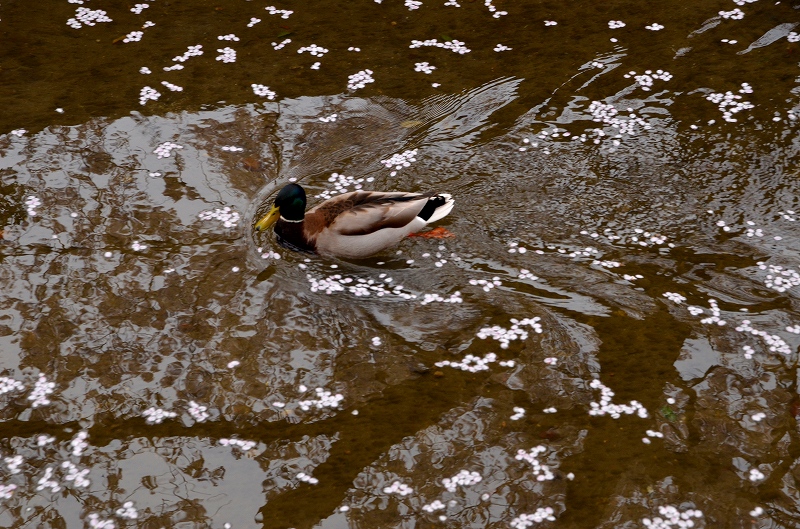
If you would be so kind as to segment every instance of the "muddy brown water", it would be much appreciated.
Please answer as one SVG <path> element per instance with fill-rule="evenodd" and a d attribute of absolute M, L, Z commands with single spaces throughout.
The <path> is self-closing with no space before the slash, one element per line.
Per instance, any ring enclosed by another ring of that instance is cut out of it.
<path fill-rule="evenodd" d="M 800 342 L 798 194 L 800 5 L 792 2 L 457 2 L 339 2 L 286 2 L 273 9 L 294 11 L 284 19 L 264 2 L 146 2 L 124 6 L 95 0 L 81 4 L 59 1 L 46 9 L 12 0 L 0 5 L 0 190 L 0 527 L 566 527 L 797 527 L 800 523 L 797 357 Z M 313 204 L 344 187 L 452 193 L 457 206 L 441 224 L 456 236 L 439 240 L 412 237 L 393 250 L 356 263 L 291 253 L 251 227 L 278 188 L 292 179 L 305 185 Z M 373 82 L 348 90 L 348 76 L 369 70 Z M 109 22 L 66 22 L 105 9 Z M 321 57 L 297 51 L 312 44 L 328 49 Z M 139 104 L 145 85 L 161 95 Z M 254 83 L 275 92 L 273 100 L 256 93 Z M 174 60 L 198 44 L 204 54 Z M 236 52 L 236 62 L 222 62 L 226 46 Z M 405 155 L 407 167 L 381 163 Z M 431 39 L 447 47 L 413 45 Z"/>

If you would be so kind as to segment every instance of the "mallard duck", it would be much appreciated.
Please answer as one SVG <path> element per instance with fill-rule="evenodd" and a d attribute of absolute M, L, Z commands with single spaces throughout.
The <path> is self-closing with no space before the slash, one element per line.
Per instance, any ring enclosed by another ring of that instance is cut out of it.
<path fill-rule="evenodd" d="M 431 192 L 425 193 L 358 191 L 342 194 L 327 200 L 306 212 L 306 192 L 299 184 L 290 183 L 280 190 L 270 211 L 254 225 L 257 231 L 264 231 L 273 226 L 279 243 L 292 249 L 348 259 L 358 259 L 365 258 L 398 244 L 405 237 L 446 216 L 453 209 L 454 201 L 450 194 Z"/>

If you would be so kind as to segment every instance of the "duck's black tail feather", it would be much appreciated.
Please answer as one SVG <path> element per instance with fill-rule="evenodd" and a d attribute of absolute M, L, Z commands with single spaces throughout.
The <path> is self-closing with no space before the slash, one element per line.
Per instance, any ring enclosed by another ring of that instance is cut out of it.
<path fill-rule="evenodd" d="M 451 195 L 444 193 L 440 193 L 431 197 L 417 216 L 429 223 L 439 220 L 449 214 L 454 205 L 454 200 Z"/>

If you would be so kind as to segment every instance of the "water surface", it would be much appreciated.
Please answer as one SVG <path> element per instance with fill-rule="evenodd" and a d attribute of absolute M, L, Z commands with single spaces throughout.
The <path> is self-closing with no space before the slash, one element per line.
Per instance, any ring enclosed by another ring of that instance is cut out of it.
<path fill-rule="evenodd" d="M 57 3 L 45 11 L 15 0 L 0 5 L 3 42 L 0 129 L 0 409 L 0 525 L 7 527 L 564 527 L 796 527 L 799 523 L 797 353 L 800 337 L 798 250 L 798 5 L 760 1 L 679 3 L 418 2 L 149 2 L 127 6 L 95 1 Z M 282 184 L 302 182 L 315 203 L 344 189 L 443 191 L 456 197 L 456 209 L 440 223 L 456 236 L 444 239 L 409 238 L 396 249 L 363 261 L 347 262 L 289 252 L 251 226 Z"/>

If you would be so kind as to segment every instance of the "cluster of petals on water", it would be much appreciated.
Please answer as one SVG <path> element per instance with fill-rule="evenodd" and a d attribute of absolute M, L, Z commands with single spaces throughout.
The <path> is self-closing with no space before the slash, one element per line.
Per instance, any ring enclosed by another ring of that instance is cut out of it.
<path fill-rule="evenodd" d="M 140 41 L 142 38 L 144 34 L 142 31 L 134 31 L 129 33 L 128 33 L 122 41 L 123 43 L 136 42 Z"/>
<path fill-rule="evenodd" d="M 28 396 L 28 400 L 32 402 L 31 406 L 34 408 L 41 406 L 50 404 L 49 396 L 54 392 L 55 387 L 55 383 L 48 381 L 44 374 L 40 374 L 34 385 L 32 393 Z"/>
<path fill-rule="evenodd" d="M 84 25 L 89 26 L 93 26 L 97 23 L 107 23 L 113 21 L 104 10 L 94 10 L 84 7 L 78 7 L 74 17 L 67 20 L 67 25 L 75 29 L 79 29 Z"/>
<path fill-rule="evenodd" d="M 251 86 L 255 94 L 259 96 L 265 97 L 270 100 L 274 100 L 276 96 L 276 92 L 272 91 L 269 87 L 261 84 L 253 83 Z"/>
<path fill-rule="evenodd" d="M 556 519 L 554 515 L 555 513 L 554 509 L 550 507 L 539 507 L 534 513 L 528 514 L 522 514 L 514 518 L 510 523 L 511 529 L 526 529 L 534 524 L 537 524 L 546 521 L 555 521 Z"/>
<path fill-rule="evenodd" d="M 140 92 L 139 101 L 140 105 L 144 105 L 150 100 L 154 101 L 159 99 L 161 95 L 158 91 L 153 88 L 149 86 L 144 86 Z"/>
<path fill-rule="evenodd" d="M 421 72 L 426 74 L 430 74 L 437 68 L 431 65 L 427 62 L 420 62 L 415 64 L 414 72 Z"/>
<path fill-rule="evenodd" d="M 528 332 L 524 327 L 529 327 L 537 334 L 541 334 L 543 330 L 540 323 L 541 317 L 519 319 L 513 318 L 510 320 L 512 324 L 509 329 L 496 325 L 489 327 L 484 327 L 477 333 L 477 337 L 481 339 L 491 338 L 500 342 L 501 349 L 507 349 L 511 341 L 520 340 L 524 340 L 528 338 Z"/>
<path fill-rule="evenodd" d="M 304 411 L 308 411 L 312 408 L 320 409 L 327 408 L 338 408 L 341 404 L 344 398 L 342 394 L 336 393 L 320 388 L 315 389 L 316 398 L 298 401 L 299 408 Z"/>
<path fill-rule="evenodd" d="M 465 487 L 473 485 L 482 481 L 482 476 L 478 473 L 474 471 L 462 470 L 450 478 L 443 478 L 442 483 L 446 490 L 450 492 L 455 492 L 458 487 Z"/>
<path fill-rule="evenodd" d="M 36 210 L 37 207 L 41 205 L 41 200 L 34 196 L 28 196 L 25 200 L 25 204 L 27 212 L 29 216 L 35 216 L 39 213 Z"/>
<path fill-rule="evenodd" d="M 760 481 L 764 479 L 765 478 L 765 474 L 758 469 L 754 467 L 755 468 L 751 468 L 748 475 L 748 479 L 752 482 Z"/>
<path fill-rule="evenodd" d="M 404 484 L 399 481 L 394 481 L 392 484 L 382 489 L 385 494 L 397 494 L 401 496 L 406 496 L 413 493 L 413 489 L 409 486 Z"/>
<path fill-rule="evenodd" d="M 273 6 L 268 6 L 264 9 L 271 15 L 279 15 L 283 19 L 288 19 L 294 11 L 289 10 L 285 10 L 279 9 Z"/>
<path fill-rule="evenodd" d="M 488 8 L 490 13 L 492 13 L 493 18 L 499 18 L 502 16 L 508 15 L 507 11 L 498 10 L 493 4 L 492 0 L 484 0 L 484 5 Z"/>
<path fill-rule="evenodd" d="M 704 517 L 702 511 L 695 509 L 688 509 L 682 512 L 676 506 L 667 505 L 658 507 L 658 512 L 660 516 L 642 519 L 642 524 L 649 529 L 670 529 L 677 528 L 681 529 L 694 527 L 695 524 L 693 519 L 700 519 Z"/>
<path fill-rule="evenodd" d="M 737 8 L 732 9 L 734 10 L 728 11 L 719 11 L 720 16 L 725 19 L 739 20 L 744 18 L 744 12 Z"/>
<path fill-rule="evenodd" d="M 148 424 L 159 424 L 168 418 L 173 418 L 177 416 L 177 412 L 169 411 L 163 409 L 154 407 L 147 408 L 142 414 L 145 418 Z"/>
<path fill-rule="evenodd" d="M 358 89 L 363 88 L 368 84 L 374 82 L 374 78 L 372 77 L 373 71 L 369 69 L 365 69 L 349 76 L 348 77 L 347 89 L 354 90 Z"/>
<path fill-rule="evenodd" d="M 174 92 L 178 92 L 183 91 L 183 87 L 174 84 L 167 81 L 161 81 L 161 84 L 167 88 L 169 90 Z"/>
<path fill-rule="evenodd" d="M 672 74 L 660 69 L 655 71 L 650 70 L 646 70 L 643 74 L 637 75 L 635 71 L 631 71 L 624 75 L 625 78 L 629 78 L 633 77 L 644 91 L 649 91 L 653 86 L 654 80 L 668 81 L 672 78 Z"/>
<path fill-rule="evenodd" d="M 785 355 L 789 355 L 792 353 L 792 349 L 787 342 L 777 335 L 760 330 L 753 327 L 750 320 L 743 320 L 740 325 L 735 328 L 736 331 L 747 333 L 762 338 L 770 352 L 776 352 Z"/>
<path fill-rule="evenodd" d="M 616 420 L 623 415 L 630 415 L 635 414 L 642 418 L 648 418 L 648 413 L 642 404 L 635 400 L 631 400 L 629 404 L 612 404 L 612 397 L 616 394 L 609 388 L 601 383 L 599 379 L 593 379 L 588 386 L 593 389 L 599 389 L 601 392 L 601 398 L 599 402 L 590 402 L 590 407 L 589 414 L 593 416 L 599 416 L 608 415 Z"/>
<path fill-rule="evenodd" d="M 302 482 L 305 482 L 314 485 L 319 483 L 318 479 L 305 473 L 306 472 L 300 472 L 296 474 L 296 478 Z"/>
<path fill-rule="evenodd" d="M 183 146 L 172 142 L 167 141 L 160 144 L 154 149 L 153 153 L 156 154 L 159 159 L 171 157 L 173 151 L 183 149 Z"/>
<path fill-rule="evenodd" d="M 513 407 L 514 414 L 510 416 L 510 420 L 515 421 L 522 419 L 525 415 L 526 411 L 524 408 L 515 406 L 516 407 Z"/>
<path fill-rule="evenodd" d="M 223 446 L 229 446 L 240 449 L 246 452 L 250 450 L 255 447 L 257 443 L 255 441 L 245 440 L 234 438 L 221 438 L 218 443 Z"/>
<path fill-rule="evenodd" d="M 194 401 L 190 401 L 189 406 L 187 410 L 190 415 L 195 421 L 199 422 L 203 422 L 210 417 L 210 415 L 207 410 L 209 409 L 205 406 L 200 405 Z"/>
<path fill-rule="evenodd" d="M 413 39 L 409 48 L 433 47 L 437 47 L 449 50 L 455 53 L 462 54 L 470 53 L 471 49 L 467 48 L 464 42 L 456 40 L 452 40 L 444 42 L 440 42 L 436 39 L 430 39 L 422 41 Z"/>
<path fill-rule="evenodd" d="M 0 377 L 0 395 L 14 391 L 21 391 L 25 389 L 24 384 L 12 378 L 8 377 Z"/>
<path fill-rule="evenodd" d="M 90 486 L 90 481 L 85 477 L 90 473 L 91 469 L 88 468 L 80 469 L 74 464 L 68 461 L 64 461 L 61 465 L 62 469 L 66 470 L 66 473 L 64 477 L 65 480 L 73 482 L 75 487 L 80 488 L 84 488 Z"/>
<path fill-rule="evenodd" d="M 173 62 L 177 62 L 182 63 L 188 60 L 189 58 L 203 55 L 204 51 L 202 45 L 198 44 L 199 45 L 193 45 L 188 46 L 187 50 L 184 54 L 177 56 L 173 58 Z"/>
<path fill-rule="evenodd" d="M 642 438 L 642 442 L 646 444 L 650 444 L 651 442 L 650 438 L 664 438 L 664 434 L 658 431 L 648 429 L 647 431 L 646 429 L 646 437 Z"/>
<path fill-rule="evenodd" d="M 551 481 L 555 479 L 555 476 L 548 465 L 543 465 L 539 459 L 539 456 L 547 451 L 546 447 L 541 445 L 531 448 L 528 452 L 520 448 L 514 458 L 519 461 L 525 461 L 530 465 L 536 480 L 540 482 L 545 481 Z"/>
<path fill-rule="evenodd" d="M 86 439 L 88 439 L 88 432 L 84 430 L 77 433 L 75 437 L 70 441 L 70 445 L 71 452 L 73 456 L 80 456 L 87 449 L 89 445 Z"/>
<path fill-rule="evenodd" d="M 669 292 L 663 292 L 662 296 L 677 304 L 681 304 L 688 299 L 679 293 Z"/>
<path fill-rule="evenodd" d="M 297 50 L 297 53 L 300 54 L 307 52 L 312 56 L 321 57 L 328 53 L 329 49 L 321 47 L 315 44 L 310 44 L 312 45 L 302 47 Z"/>
<path fill-rule="evenodd" d="M 429 504 L 424 505 L 421 509 L 426 512 L 432 513 L 438 510 L 442 510 L 446 508 L 445 504 L 439 500 L 435 500 Z"/>
<path fill-rule="evenodd" d="M 215 59 L 224 63 L 229 63 L 236 62 L 237 56 L 236 50 L 229 47 L 224 47 L 226 48 L 217 49 L 217 52 L 221 54 Z"/>
<path fill-rule="evenodd" d="M 316 195 L 315 198 L 320 198 L 325 200 L 333 196 L 351 191 L 351 187 L 355 190 L 363 189 L 364 183 L 370 183 L 374 181 L 374 177 L 362 177 L 358 178 L 335 172 L 327 179 L 333 184 L 333 189 L 327 189 Z"/>
<path fill-rule="evenodd" d="M 138 512 L 134 505 L 133 501 L 127 501 L 123 503 L 122 507 L 117 509 L 114 513 L 122 518 L 127 519 L 134 520 L 138 518 Z"/>
<path fill-rule="evenodd" d="M 216 208 L 213 210 L 202 211 L 198 214 L 198 218 L 203 221 L 216 220 L 220 222 L 226 228 L 231 228 L 237 226 L 241 218 L 240 214 L 228 206 L 221 208 Z"/>
<path fill-rule="evenodd" d="M 410 167 L 411 164 L 417 161 L 416 157 L 418 152 L 417 148 L 404 151 L 401 153 L 397 153 L 386 159 L 380 161 L 384 166 L 392 170 L 389 176 L 395 176 L 396 172 L 404 168 Z"/>
<path fill-rule="evenodd" d="M 450 367 L 474 373 L 489 370 L 489 364 L 493 363 L 497 361 L 497 355 L 494 353 L 487 353 L 484 357 L 480 357 L 470 354 L 468 354 L 460 361 L 443 360 L 435 363 L 435 367 Z"/>
<path fill-rule="evenodd" d="M 755 107 L 752 103 L 743 100 L 742 94 L 752 93 L 752 88 L 747 83 L 743 83 L 738 95 L 728 90 L 726 93 L 712 93 L 706 96 L 707 100 L 717 105 L 723 115 L 723 119 L 728 122 L 736 122 L 739 120 L 733 116 L 744 110 L 748 110 Z"/>
<path fill-rule="evenodd" d="M 780 293 L 785 292 L 794 287 L 800 285 L 800 274 L 797 270 L 779 265 L 767 264 L 763 262 L 757 262 L 758 269 L 768 272 L 765 278 L 764 283 L 766 287 Z"/>
<path fill-rule="evenodd" d="M 102 519 L 98 513 L 90 513 L 88 516 L 89 525 L 90 529 L 115 529 L 116 527 L 114 520 L 110 519 Z"/>

